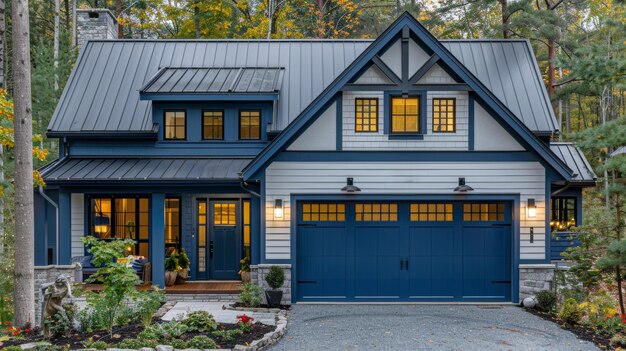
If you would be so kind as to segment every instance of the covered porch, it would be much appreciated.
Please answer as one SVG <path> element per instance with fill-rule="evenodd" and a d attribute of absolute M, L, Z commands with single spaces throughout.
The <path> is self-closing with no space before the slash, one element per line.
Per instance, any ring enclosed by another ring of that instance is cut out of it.
<path fill-rule="evenodd" d="M 240 182 L 238 172 L 251 160 L 246 158 L 161 159 L 66 159 L 52 164 L 41 171 L 48 186 L 36 193 L 36 265 L 69 264 L 73 258 L 88 254 L 80 239 L 89 234 L 102 240 L 133 239 L 137 245 L 128 248 L 128 255 L 147 258 L 151 266 L 151 283 L 165 288 L 165 265 L 168 254 L 184 250 L 190 259 L 189 278 L 186 284 L 166 288 L 166 293 L 238 293 L 240 260 L 246 256 L 253 262 L 258 260 L 260 217 L 260 203 L 254 189 L 247 190 Z"/>

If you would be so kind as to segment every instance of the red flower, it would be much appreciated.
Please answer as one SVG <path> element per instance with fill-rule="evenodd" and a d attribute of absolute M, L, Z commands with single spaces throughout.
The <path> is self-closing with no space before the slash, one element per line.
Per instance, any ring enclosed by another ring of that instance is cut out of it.
<path fill-rule="evenodd" d="M 5 320 L 4 325 L 8 325 L 7 326 L 11 323 L 8 321 L 6 321 Z"/>
<path fill-rule="evenodd" d="M 250 323 L 255 320 L 253 319 L 255 318 L 250 317 L 245 314 L 241 315 L 238 315 L 237 317 L 239 321 L 240 322 L 246 324 Z"/>
<path fill-rule="evenodd" d="M 30 333 L 30 329 L 29 328 L 25 328 L 27 329 L 24 329 L 25 334 L 26 333 Z"/>
<path fill-rule="evenodd" d="M 626 319 L 626 314 L 622 314 L 624 313 L 620 314 L 621 319 Z"/>
<path fill-rule="evenodd" d="M 20 334 L 19 333 L 18 331 L 14 331 L 13 330 L 12 335 L 16 336 Z"/>

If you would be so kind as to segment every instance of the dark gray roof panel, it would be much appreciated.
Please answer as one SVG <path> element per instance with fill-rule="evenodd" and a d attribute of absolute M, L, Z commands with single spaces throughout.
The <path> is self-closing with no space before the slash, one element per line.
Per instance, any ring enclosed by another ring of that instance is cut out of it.
<path fill-rule="evenodd" d="M 370 45 L 371 40 L 113 40 L 88 42 L 72 73 L 48 127 L 50 131 L 59 133 L 76 132 L 153 132 L 150 100 L 140 100 L 139 93 L 145 84 L 153 91 L 202 91 L 219 93 L 233 89 L 246 92 L 279 90 L 278 119 L 272 126 L 273 131 L 282 130 L 306 108 L 336 77 Z M 558 128 L 531 46 L 526 40 L 442 40 L 443 45 L 454 55 L 521 120 L 532 130 L 538 132 L 552 132 Z M 241 72 L 233 67 L 246 69 Z"/>
<path fill-rule="evenodd" d="M 52 165 L 41 170 L 42 175 L 46 182 L 52 182 L 79 181 L 83 182 L 112 181 L 170 181 L 239 180 L 239 172 L 252 160 L 248 158 L 154 158 L 150 159 L 130 158 L 117 159 L 109 158 L 97 158 L 81 159 L 77 158 L 57 161 Z"/>
<path fill-rule="evenodd" d="M 442 40 L 442 44 L 458 59 L 503 103 L 531 130 L 537 132 L 551 132 L 559 129 L 558 125 L 530 43 L 526 40 Z"/>
<path fill-rule="evenodd" d="M 595 181 L 597 178 L 592 168 L 586 159 L 580 148 L 573 143 L 561 142 L 552 142 L 550 146 L 551 151 L 555 153 L 558 157 L 566 163 L 569 168 L 573 170 L 575 174 L 572 180 L 575 181 Z"/>
<path fill-rule="evenodd" d="M 141 89 L 141 93 L 152 94 L 187 93 L 278 93 L 281 88 L 284 69 L 276 67 L 258 68 L 243 67 L 223 68 L 168 68 L 162 69 Z"/>

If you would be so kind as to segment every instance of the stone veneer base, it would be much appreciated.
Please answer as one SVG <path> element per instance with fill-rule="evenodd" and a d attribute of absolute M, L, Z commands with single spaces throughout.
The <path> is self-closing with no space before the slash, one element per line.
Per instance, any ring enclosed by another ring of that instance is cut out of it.
<path fill-rule="evenodd" d="M 556 264 L 519 264 L 519 299 L 520 303 L 524 298 L 535 296 L 538 292 L 546 290 L 552 290 L 555 274 Z"/>

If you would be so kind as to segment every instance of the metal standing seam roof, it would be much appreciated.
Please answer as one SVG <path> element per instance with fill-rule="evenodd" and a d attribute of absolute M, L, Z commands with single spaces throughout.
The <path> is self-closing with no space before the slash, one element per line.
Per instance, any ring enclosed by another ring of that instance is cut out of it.
<path fill-rule="evenodd" d="M 572 181 L 592 182 L 596 180 L 597 177 L 585 157 L 580 148 L 573 143 L 567 142 L 552 142 L 550 146 L 551 151 L 557 155 L 562 160 L 566 163 L 568 167 L 574 171 L 574 176 Z"/>
<path fill-rule="evenodd" d="M 292 121 L 360 54 L 371 44 L 372 40 L 350 40 L 113 40 L 91 41 L 87 43 L 75 66 L 48 127 L 51 134 L 108 132 L 153 132 L 151 101 L 140 100 L 139 91 L 162 68 L 216 68 L 221 67 L 284 68 L 277 113 L 278 119 L 271 127 L 273 131 L 281 131 Z M 531 47 L 526 40 L 441 40 L 442 44 L 455 56 L 523 122 L 534 132 L 551 132 L 558 129 Z"/>
<path fill-rule="evenodd" d="M 119 158 L 74 158 L 61 160 L 49 167 L 47 166 L 41 170 L 42 175 L 46 182 L 52 183 L 70 181 L 74 182 L 121 181 L 208 181 L 228 181 L 239 180 L 239 172 L 252 160 L 248 158 Z"/>
<path fill-rule="evenodd" d="M 162 69 L 141 89 L 141 93 L 161 94 L 166 93 L 274 93 L 280 92 L 284 73 L 284 68 L 277 67 L 257 68 L 242 67 L 230 68 L 174 68 L 168 67 Z"/>

